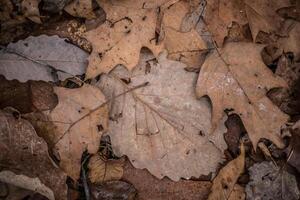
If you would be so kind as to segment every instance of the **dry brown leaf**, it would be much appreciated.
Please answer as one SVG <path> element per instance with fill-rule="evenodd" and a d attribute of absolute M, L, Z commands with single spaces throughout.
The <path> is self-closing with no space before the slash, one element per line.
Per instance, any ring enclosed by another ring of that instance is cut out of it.
<path fill-rule="evenodd" d="M 22 10 L 24 12 L 24 16 L 31 20 L 32 21 L 36 23 L 40 24 L 42 23 L 40 17 L 39 7 L 38 6 L 40 2 L 40 0 L 23 0 L 21 4 Z"/>
<path fill-rule="evenodd" d="M 283 23 L 284 19 L 279 16 L 276 12 L 279 8 L 290 6 L 290 1 L 288 0 L 258 0 L 260 1 L 254 0 L 245 0 L 245 4 L 246 4 L 245 8 L 251 31 L 253 40 L 256 41 L 256 38 L 259 32 L 261 31 L 265 33 L 278 33 L 279 30 Z"/>
<path fill-rule="evenodd" d="M 295 60 L 300 60 L 300 23 L 298 22 L 294 24 L 294 25 L 288 34 L 288 37 L 279 39 L 278 44 L 279 42 L 279 46 L 283 48 L 284 52 L 293 52 L 295 57 Z"/>
<path fill-rule="evenodd" d="M 209 103 L 204 99 L 201 101 L 197 100 L 193 89 L 197 76 L 195 73 L 189 73 L 183 69 L 187 66 L 182 63 L 166 59 L 166 53 L 159 56 L 158 64 L 153 63 L 153 56 L 143 53 L 140 63 L 130 72 L 126 70 L 123 66 L 118 66 L 109 75 L 102 75 L 99 83 L 97 83 L 108 99 L 110 99 L 140 85 L 146 86 L 129 92 L 111 102 L 110 107 L 110 128 L 109 133 L 111 137 L 113 149 L 117 156 L 127 155 L 136 168 L 147 168 L 154 175 L 159 178 L 167 176 L 173 180 L 178 180 L 182 177 L 187 178 L 193 177 L 198 177 L 203 174 L 206 175 L 214 171 L 223 158 L 223 151 L 226 147 L 223 137 L 225 127 L 220 122 L 220 127 L 215 134 L 208 134 L 211 125 Z"/>
<path fill-rule="evenodd" d="M 122 180 L 130 183 L 136 188 L 138 192 L 138 196 L 140 200 L 169 200 L 173 199 L 180 200 L 207 200 L 210 191 L 211 183 L 210 181 L 203 181 L 183 180 L 179 180 L 177 183 L 167 178 L 161 179 L 163 180 L 158 179 L 150 174 L 146 169 L 138 169 L 134 168 L 130 162 L 127 159 L 124 166 L 124 174 Z"/>
<path fill-rule="evenodd" d="M 224 167 L 219 171 L 218 175 L 214 178 L 212 187 L 211 192 L 208 198 L 208 200 L 213 200 L 232 199 L 236 199 L 231 197 L 232 192 L 234 191 L 234 187 L 239 176 L 243 173 L 244 169 L 245 161 L 245 151 L 244 146 L 245 145 L 241 144 L 240 151 L 241 151 L 239 156 L 235 159 L 231 161 Z"/>
<path fill-rule="evenodd" d="M 99 74 L 108 72 L 118 64 L 123 64 L 130 70 L 135 67 L 138 62 L 141 48 L 146 47 L 150 49 L 156 57 L 160 53 L 163 47 L 163 44 L 158 45 L 156 44 L 155 33 L 157 14 L 156 9 L 140 9 L 128 8 L 121 6 L 114 6 L 108 0 L 99 1 L 98 4 L 103 8 L 106 13 L 107 18 L 106 22 L 97 28 L 87 32 L 85 35 L 86 39 L 92 42 L 93 50 L 89 58 L 89 63 L 86 74 L 86 78 L 93 78 Z"/>
<path fill-rule="evenodd" d="M 229 200 L 244 200 L 246 199 L 245 188 L 237 184 L 235 184 L 231 193 L 228 199 Z"/>
<path fill-rule="evenodd" d="M 100 183 L 113 180 L 118 180 L 122 178 L 123 174 L 123 169 L 124 161 L 123 159 L 117 160 L 108 160 L 103 156 L 96 154 L 90 158 L 88 166 L 89 170 L 89 177 L 91 182 L 94 183 Z"/>
<path fill-rule="evenodd" d="M 36 134 L 35 130 L 29 122 L 23 119 L 16 119 L 12 113 L 0 110 L 0 152 L 1 150 L 0 159 L 1 170 L 9 170 L 12 172 L 0 172 L 0 180 L 29 189 L 34 189 L 29 187 L 35 186 L 39 188 L 45 186 L 49 188 L 43 191 L 53 197 L 53 192 L 56 199 L 62 200 L 66 198 L 67 194 L 66 175 L 60 170 L 54 167 L 48 156 L 48 150 L 46 142 Z M 30 184 L 31 180 L 36 184 Z"/>
<path fill-rule="evenodd" d="M 205 12 L 204 19 L 207 25 L 207 27 L 213 38 L 216 42 L 219 47 L 222 47 L 224 40 L 225 36 L 227 36 L 228 31 L 228 27 L 230 26 L 233 21 L 241 25 L 246 24 L 247 22 L 246 14 L 244 10 L 244 1 L 242 0 L 208 0 L 207 3 Z"/>
<path fill-rule="evenodd" d="M 252 143 L 255 149 L 260 138 L 265 138 L 270 140 L 275 143 L 278 147 L 285 147 L 280 136 L 280 127 L 287 121 L 288 116 L 279 110 L 266 96 L 267 91 L 272 88 L 281 87 L 287 87 L 285 81 L 271 72 L 262 61 L 260 53 L 264 46 L 251 43 L 244 43 L 227 43 L 224 48 L 214 52 L 208 57 L 203 65 L 199 75 L 196 91 L 198 98 L 208 94 L 212 103 L 212 130 L 216 126 L 225 114 L 224 110 L 228 109 L 239 115 L 243 122 Z"/>
<path fill-rule="evenodd" d="M 80 88 L 74 89 L 70 89 L 58 87 L 54 87 L 54 91 L 58 97 L 58 104 L 52 111 L 44 111 L 43 114 L 47 116 L 45 120 L 43 116 L 37 115 L 27 116 L 35 126 L 39 134 L 45 138 L 49 145 L 57 156 L 60 161 L 59 164 L 62 169 L 71 177 L 75 180 L 77 180 L 79 176 L 81 167 L 81 159 L 82 153 L 86 150 L 92 154 L 97 152 L 99 145 L 102 133 L 107 130 L 108 122 L 108 110 L 105 101 L 105 97 L 99 89 L 89 85 L 84 85 Z"/>
<path fill-rule="evenodd" d="M 186 64 L 190 67 L 196 67 L 200 66 L 203 62 L 203 54 L 206 55 L 205 50 L 208 48 L 206 43 L 195 29 L 194 23 L 189 24 L 185 23 L 185 26 L 189 26 L 189 28 L 185 28 L 189 31 L 181 31 L 182 27 L 183 21 L 190 11 L 190 5 L 188 1 L 178 1 L 178 2 L 168 7 L 163 10 L 163 19 L 162 23 L 164 32 L 164 39 L 165 47 L 168 51 L 169 58 L 180 61 Z M 201 13 L 199 13 L 193 18 L 199 18 Z"/>
<path fill-rule="evenodd" d="M 74 0 L 64 8 L 65 11 L 71 15 L 75 17 L 80 17 L 88 19 L 92 19 L 96 18 L 96 14 L 93 11 L 93 7 L 92 0 Z"/>
<path fill-rule="evenodd" d="M 173 0 L 149 0 L 145 1 L 127 0 L 121 0 L 123 1 L 117 0 L 111 0 L 112 4 L 117 6 L 121 6 L 129 8 L 134 8 L 139 9 L 143 8 L 147 9 L 152 8 L 157 8 L 169 2 L 175 1 Z"/>

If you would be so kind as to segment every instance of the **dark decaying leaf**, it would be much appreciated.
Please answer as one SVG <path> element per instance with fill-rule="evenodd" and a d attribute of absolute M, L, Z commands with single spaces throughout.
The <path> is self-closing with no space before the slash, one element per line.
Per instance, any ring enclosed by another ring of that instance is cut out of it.
<path fill-rule="evenodd" d="M 253 166 L 249 168 L 250 177 L 251 181 L 247 184 L 246 189 L 247 199 L 256 199 L 267 200 L 271 199 L 282 200 L 295 200 L 299 199 L 300 195 L 295 176 L 289 173 L 283 168 L 276 166 L 271 162 L 264 161 L 264 162 L 254 164 Z"/>
<path fill-rule="evenodd" d="M 50 110 L 54 108 L 57 105 L 58 101 L 57 97 L 54 92 L 51 84 L 41 81 L 30 81 L 23 83 L 16 80 L 7 80 L 2 76 L 0 76 L 0 110 L 8 106 L 13 107 L 22 113 L 28 113 L 37 111 Z"/>
<path fill-rule="evenodd" d="M 210 181 L 202 181 L 180 180 L 177 182 L 172 181 L 168 178 L 164 178 L 160 180 L 155 177 L 149 173 L 146 169 L 137 169 L 133 167 L 131 163 L 127 160 L 124 166 L 124 174 L 122 180 L 132 183 L 135 188 L 137 189 L 138 193 L 138 199 L 141 200 L 193 200 L 197 199 L 200 200 L 206 200 L 210 191 L 211 183 Z"/>
<path fill-rule="evenodd" d="M 137 192 L 135 188 L 129 183 L 121 181 L 109 181 L 99 185 L 92 185 L 91 188 L 91 195 L 93 200 L 110 200 L 114 199 L 123 200 L 134 200 L 136 196 Z"/>
<path fill-rule="evenodd" d="M 290 143 L 289 150 L 290 150 L 287 162 L 298 170 L 299 174 L 300 172 L 300 121 L 298 121 L 293 127 L 291 140 Z"/>
<path fill-rule="evenodd" d="M 66 199 L 67 187 L 65 183 L 66 179 L 66 175 L 60 170 L 53 165 L 48 156 L 48 150 L 46 142 L 42 138 L 38 137 L 34 129 L 30 123 L 23 119 L 16 119 L 12 114 L 5 111 L 0 111 L 0 152 L 1 150 L 0 158 L 1 170 L 9 170 L 18 175 L 24 175 L 33 178 L 38 178 L 41 182 L 52 190 L 56 198 L 60 200 Z"/>

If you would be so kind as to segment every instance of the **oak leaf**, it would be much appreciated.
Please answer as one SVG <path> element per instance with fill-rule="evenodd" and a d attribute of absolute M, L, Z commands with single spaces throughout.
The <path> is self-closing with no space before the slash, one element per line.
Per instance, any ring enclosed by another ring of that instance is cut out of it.
<path fill-rule="evenodd" d="M 45 138 L 50 148 L 59 162 L 60 167 L 71 177 L 76 181 L 79 177 L 81 166 L 81 159 L 82 153 L 86 150 L 92 154 L 98 151 L 101 135 L 107 130 L 108 122 L 108 110 L 106 105 L 104 96 L 100 90 L 90 85 L 84 85 L 80 88 L 74 89 L 69 89 L 55 86 L 54 91 L 58 97 L 58 105 L 52 110 L 43 112 L 43 115 L 28 115 L 26 116 L 35 127 L 39 134 Z"/>
<path fill-rule="evenodd" d="M 106 13 L 107 19 L 105 23 L 94 29 L 85 33 L 85 38 L 92 43 L 93 50 L 88 60 L 89 63 L 86 74 L 86 78 L 92 78 L 102 73 L 106 73 L 113 69 L 116 65 L 121 64 L 125 65 L 130 70 L 134 68 L 138 62 L 141 48 L 146 47 L 150 49 L 155 56 L 159 54 L 163 48 L 163 44 L 156 44 L 155 33 L 157 14 L 157 10 L 153 8 L 148 9 L 132 8 L 116 5 L 113 4 L 107 0 L 99 1 L 98 4 L 103 8 Z"/>
<path fill-rule="evenodd" d="M 279 110 L 266 96 L 267 91 L 272 88 L 281 87 L 286 87 L 287 85 L 284 80 L 276 76 L 266 67 L 261 58 L 260 52 L 264 46 L 251 43 L 241 43 L 229 43 L 223 48 L 215 51 L 205 61 L 200 72 L 196 88 L 196 92 L 198 97 L 206 95 L 210 97 L 212 104 L 212 131 L 225 114 L 224 110 L 232 111 L 240 116 L 243 122 L 252 143 L 255 149 L 260 138 L 265 138 L 270 140 L 275 143 L 278 147 L 285 147 L 280 136 L 280 127 L 287 121 L 288 116 Z"/>
<path fill-rule="evenodd" d="M 190 5 L 188 1 L 179 1 L 174 4 L 166 8 L 162 11 L 163 13 L 162 28 L 164 32 L 164 41 L 165 47 L 168 51 L 168 58 L 182 62 L 186 64 L 190 67 L 199 67 L 203 62 L 204 58 L 206 54 L 207 46 L 206 42 L 204 41 L 196 29 L 197 21 L 200 17 L 201 13 L 194 13 L 194 15 L 190 16 L 189 20 L 185 20 L 190 13 Z"/>
<path fill-rule="evenodd" d="M 215 134 L 208 134 L 211 125 L 209 104 L 204 98 L 200 101 L 196 99 L 193 87 L 197 77 L 195 73 L 190 73 L 183 69 L 187 66 L 179 62 L 168 60 L 165 53 L 160 55 L 158 59 L 158 64 L 154 64 L 153 57 L 146 53 L 143 53 L 140 63 L 130 72 L 126 70 L 123 66 L 116 67 L 112 72 L 107 75 L 102 75 L 97 85 L 104 93 L 108 99 L 114 99 L 110 104 L 110 112 L 109 133 L 114 151 L 117 156 L 127 155 L 132 163 L 137 168 L 147 168 L 155 177 L 162 178 L 167 175 L 170 179 L 178 181 L 182 177 L 189 178 L 193 176 L 198 177 L 203 174 L 208 174 L 215 171 L 217 166 L 223 159 L 223 151 L 226 146 L 222 135 L 225 130 L 225 126 L 221 123 Z M 116 98 L 119 94 L 126 92 L 123 96 Z M 141 85 L 145 87 L 136 87 Z"/>
<path fill-rule="evenodd" d="M 253 40 L 256 41 L 257 36 L 259 32 L 263 32 L 268 34 L 271 33 L 279 33 L 284 20 L 276 11 L 283 7 L 287 7 L 291 5 L 289 0 L 278 0 L 274 1 L 270 0 L 262 0 L 258 1 L 254 0 L 245 0 L 245 9 L 249 23 L 249 24 L 251 31 Z"/>
<path fill-rule="evenodd" d="M 242 25 L 247 23 L 247 19 L 246 14 L 244 10 L 245 5 L 243 0 L 208 0 L 207 3 L 205 11 L 204 18 L 208 30 L 219 47 L 223 46 L 224 39 L 227 35 L 228 31 L 228 27 L 231 26 L 232 22 L 235 22 L 241 25 Z"/>

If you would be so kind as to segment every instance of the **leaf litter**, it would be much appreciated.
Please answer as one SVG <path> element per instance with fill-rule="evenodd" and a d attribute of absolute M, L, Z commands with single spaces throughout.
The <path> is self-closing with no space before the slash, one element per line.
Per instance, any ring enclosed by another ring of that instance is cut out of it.
<path fill-rule="evenodd" d="M 253 177 L 257 173 L 249 163 L 257 162 L 254 153 L 246 154 L 241 146 L 241 155 L 237 157 L 239 139 L 249 137 L 251 141 L 246 143 L 246 151 L 256 152 L 257 145 L 266 155 L 263 159 L 272 159 L 274 144 L 281 149 L 290 144 L 284 151 L 288 153 L 271 161 L 281 166 L 279 172 L 285 171 L 285 165 L 297 167 L 297 135 L 292 133 L 292 141 L 283 137 L 291 136 L 284 127 L 297 120 L 297 66 L 299 59 L 298 34 L 299 22 L 299 2 L 286 0 L 274 1 L 265 0 L 258 2 L 250 0 L 211 1 L 199 0 L 192 1 L 178 0 L 141 1 L 123 0 L 104 0 L 44 1 L 38 7 L 39 1 L 24 1 L 19 13 L 14 8 L 18 4 L 7 0 L 3 3 L 8 9 L 0 11 L 1 33 L 4 37 L 0 41 L 18 41 L 1 48 L 0 72 L 7 79 L 16 79 L 25 83 L 20 85 L 18 81 L 6 81 L 1 91 L 6 92 L 5 85 L 17 88 L 16 92 L 6 93 L 1 101 L 2 108 L 6 105 L 21 108 L 21 113 L 14 111 L 14 115 L 30 121 L 38 133 L 48 144 L 50 159 L 62 168 L 74 181 L 75 189 L 84 190 L 85 197 L 135 199 L 136 193 L 129 184 L 124 184 L 123 180 L 131 180 L 138 190 L 137 198 L 148 199 L 192 198 L 195 194 L 188 195 L 189 188 L 181 187 L 182 178 L 193 180 L 183 180 L 190 187 L 200 179 L 199 185 L 207 184 L 205 195 L 213 180 L 210 198 L 243 199 L 267 193 L 269 197 L 278 194 L 266 192 Z M 127 155 L 134 167 L 146 169 L 157 178 L 154 185 L 164 187 L 164 183 L 169 185 L 175 181 L 173 190 L 167 187 L 167 191 L 179 191 L 178 187 L 183 188 L 182 195 L 168 195 L 156 189 L 148 190 L 133 178 L 128 178 L 127 167 L 116 158 Z M 43 36 L 23 38 L 38 27 L 41 33 L 63 35 L 91 54 L 86 62 L 87 54 L 76 47 L 55 36 Z M 111 136 L 113 156 L 101 155 L 100 137 L 105 134 Z M 251 181 L 238 181 L 245 165 L 250 171 Z M 294 198 L 299 194 L 295 182 L 284 186 Z M 60 21 L 63 17 L 66 23 L 75 19 L 80 25 L 65 29 Z M 227 133 L 224 124 L 227 114 L 231 120 L 233 115 L 239 120 L 239 124 L 226 121 Z M 56 82 L 47 86 L 29 79 Z M 252 194 L 247 189 L 250 184 L 260 192 Z M 231 161 L 219 171 L 220 166 L 226 159 Z M 146 191 L 155 191 L 156 195 L 149 195 Z M 22 91 L 28 91 L 28 95 L 21 95 Z M 50 13 L 60 13 L 54 18 Z M 11 63 L 5 61 L 8 55 Z M 23 96 L 25 103 L 19 103 Z M 265 168 L 269 170 L 273 167 L 269 165 Z M 144 47 L 151 51 L 145 53 Z M 281 165 L 279 159 L 287 164 Z M 275 76 L 270 70 L 277 71 Z M 60 46 L 51 46 L 57 42 Z M 206 195 L 198 198 L 206 199 Z M 123 189 L 130 191 L 126 194 Z"/>

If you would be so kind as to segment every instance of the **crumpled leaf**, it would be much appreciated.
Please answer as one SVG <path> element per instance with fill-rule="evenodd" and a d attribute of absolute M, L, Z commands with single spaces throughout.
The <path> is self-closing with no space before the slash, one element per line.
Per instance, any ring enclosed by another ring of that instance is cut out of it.
<path fill-rule="evenodd" d="M 218 175 L 214 178 L 213 183 L 211 190 L 212 191 L 209 196 L 208 200 L 230 199 L 234 200 L 239 198 L 235 198 L 231 197 L 232 193 L 236 196 L 238 192 L 232 192 L 234 191 L 234 187 L 237 181 L 239 176 L 243 173 L 245 164 L 245 151 L 244 146 L 245 145 L 241 144 L 240 151 L 241 151 L 239 156 L 235 159 L 231 161 L 219 171 Z"/>
<path fill-rule="evenodd" d="M 39 7 L 38 6 L 40 2 L 40 0 L 23 0 L 21 4 L 22 10 L 24 12 L 24 16 L 31 20 L 32 21 L 36 23 L 40 24 L 42 23 L 40 17 Z"/>
<path fill-rule="evenodd" d="M 265 33 L 279 33 L 284 19 L 279 15 L 275 12 L 280 8 L 290 6 L 290 1 L 288 0 L 262 0 L 258 1 L 254 0 L 245 0 L 245 4 L 246 4 L 245 8 L 251 31 L 253 40 L 256 41 L 256 38 L 259 32 L 261 31 Z"/>
<path fill-rule="evenodd" d="M 219 47 L 223 46 L 224 39 L 228 32 L 228 28 L 231 24 L 233 21 L 241 25 L 243 25 L 247 23 L 247 19 L 246 14 L 244 10 L 245 8 L 244 1 L 242 0 L 208 0 L 207 3 L 204 16 L 204 19 L 207 25 L 207 27 L 212 37 L 216 42 Z"/>
<path fill-rule="evenodd" d="M 109 100 L 125 92 L 126 94 L 114 99 L 110 105 L 110 128 L 109 132 L 111 139 L 114 152 L 117 156 L 127 155 L 132 163 L 137 168 L 147 168 L 152 174 L 158 178 L 162 178 L 166 176 L 173 180 L 178 181 L 181 177 L 188 178 L 193 177 L 198 177 L 202 174 L 206 175 L 214 171 L 223 158 L 223 151 L 226 147 L 222 134 L 225 128 L 222 123 L 214 135 L 208 133 L 211 125 L 210 120 L 210 111 L 208 102 L 203 99 L 200 101 L 196 99 L 193 88 L 196 80 L 195 73 L 188 73 L 183 69 L 187 66 L 179 62 L 168 60 L 165 53 L 161 55 L 158 59 L 159 64 L 155 64 L 151 61 L 154 58 L 145 52 L 142 55 L 141 61 L 132 72 L 128 72 L 124 67 L 118 66 L 109 75 L 102 75 L 100 80 L 97 84 Z"/>
<path fill-rule="evenodd" d="M 146 47 L 150 49 L 155 56 L 159 54 L 163 48 L 162 44 L 156 44 L 155 37 L 155 33 L 157 14 L 156 9 L 137 9 L 120 6 L 116 6 L 107 0 L 98 1 L 98 4 L 103 8 L 106 13 L 107 19 L 105 23 L 94 29 L 85 33 L 85 38 L 92 43 L 93 50 L 89 58 L 89 63 L 86 74 L 86 79 L 92 78 L 102 73 L 106 73 L 113 69 L 116 65 L 121 64 L 126 66 L 130 70 L 136 66 L 138 62 L 141 48 Z"/>
<path fill-rule="evenodd" d="M 77 180 L 79 176 L 81 167 L 81 159 L 82 153 L 86 150 L 92 154 L 97 152 L 99 145 L 102 133 L 107 130 L 108 120 L 108 111 L 104 96 L 100 90 L 90 85 L 85 84 L 81 88 L 73 89 L 69 89 L 55 86 L 54 91 L 58 97 L 58 105 L 52 110 L 43 112 L 44 115 L 40 115 L 34 114 L 25 116 L 27 117 L 35 127 L 38 132 L 47 142 L 59 162 L 60 167 L 71 177 L 75 180 Z"/>
<path fill-rule="evenodd" d="M 19 40 L 18 42 L 9 44 L 6 49 L 0 51 L 0 74 L 4 75 L 8 80 L 16 79 L 22 82 L 29 80 L 37 80 L 52 81 L 63 80 L 74 75 L 80 75 L 85 73 L 87 53 L 79 48 L 64 41 L 64 39 L 54 36 L 40 35 L 42 36 L 34 37 L 30 36 L 24 40 Z M 62 70 L 68 73 L 68 74 L 53 70 L 45 65 L 51 65 L 58 70 Z M 37 63 L 31 60 L 44 63 L 44 65 Z M 25 55 L 28 59 L 24 58 Z"/>
<path fill-rule="evenodd" d="M 92 19 L 96 18 L 96 14 L 93 11 L 93 7 L 92 0 L 74 0 L 64 8 L 65 11 L 71 15 L 75 17 L 80 17 L 88 19 Z"/>
<path fill-rule="evenodd" d="M 54 199 L 54 194 L 56 199 L 62 200 L 66 198 L 67 194 L 66 175 L 60 170 L 54 167 L 48 156 L 48 150 L 46 142 L 36 134 L 35 130 L 29 122 L 23 119 L 16 119 L 13 114 L 6 111 L 0 110 L 0 152 L 1 150 L 0 159 L 0 164 L 5 171 L 0 172 L 0 181 L 16 185 L 24 188 L 33 190 L 33 186 L 45 188 L 45 185 L 47 189 L 40 193 L 46 196 L 50 199 Z M 39 189 L 34 191 L 40 191 Z"/>
<path fill-rule="evenodd" d="M 270 200 L 268 199 L 285 200 L 287 199 L 292 200 L 296 200 L 300 198 L 300 194 L 295 176 L 289 173 L 284 169 L 276 167 L 272 162 L 263 161 L 263 162 L 254 164 L 253 166 L 249 168 L 250 180 L 246 187 L 246 191 L 247 199 L 253 199 Z"/>
<path fill-rule="evenodd" d="M 168 7 L 163 10 L 163 17 L 162 24 L 164 33 L 164 41 L 165 47 L 168 51 L 168 58 L 176 60 L 182 62 L 186 64 L 190 67 L 196 67 L 201 66 L 205 57 L 207 48 L 207 45 L 195 28 L 195 24 L 193 20 L 198 20 L 201 14 L 202 13 L 198 13 L 192 16 L 188 22 L 188 20 L 184 21 L 189 13 L 190 15 L 190 2 L 186 1 L 179 1 L 172 5 Z M 184 25 L 184 31 L 182 29 Z"/>
<path fill-rule="evenodd" d="M 196 90 L 197 96 L 201 97 L 207 94 L 210 98 L 212 103 L 212 131 L 225 114 L 224 110 L 227 109 L 239 115 L 247 131 L 254 148 L 255 149 L 260 138 L 265 138 L 270 140 L 279 147 L 283 148 L 284 144 L 280 136 L 280 127 L 288 120 L 288 116 L 282 112 L 266 97 L 266 93 L 269 89 L 277 87 L 285 87 L 287 86 L 284 80 L 274 75 L 265 65 L 262 60 L 260 55 L 263 45 L 259 45 L 251 43 L 228 43 L 224 48 L 214 52 L 207 58 L 201 69 L 198 80 Z"/>
<path fill-rule="evenodd" d="M 90 158 L 88 166 L 89 170 L 89 177 L 91 182 L 94 183 L 100 183 L 108 181 L 117 180 L 121 179 L 123 175 L 123 170 L 124 160 L 120 159 L 121 160 L 108 160 L 104 157 L 98 154 L 96 154 Z"/>
<path fill-rule="evenodd" d="M 1 171 L 0 174 L 0 181 L 10 184 L 29 190 L 33 191 L 42 195 L 50 200 L 55 200 L 54 194 L 52 190 L 43 184 L 39 179 L 40 178 L 32 178 L 22 175 L 18 175 L 10 171 Z"/>

